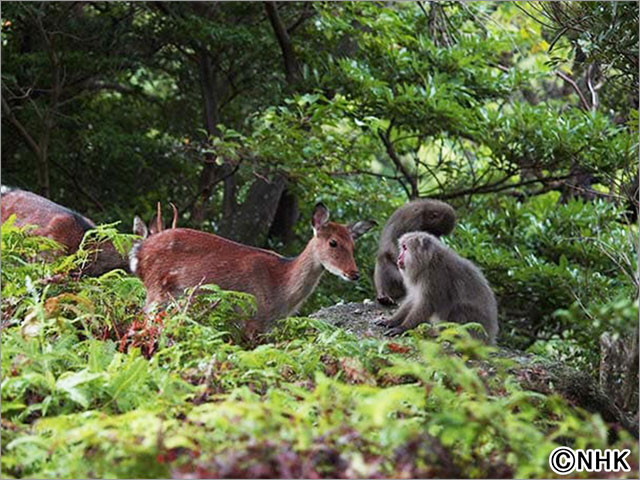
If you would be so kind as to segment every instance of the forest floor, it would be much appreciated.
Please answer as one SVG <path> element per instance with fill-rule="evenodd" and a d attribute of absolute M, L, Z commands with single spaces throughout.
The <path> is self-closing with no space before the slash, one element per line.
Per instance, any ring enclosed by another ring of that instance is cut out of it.
<path fill-rule="evenodd" d="M 328 307 L 323 308 L 310 315 L 311 318 L 318 318 L 359 336 L 364 337 L 368 337 L 383 338 L 386 329 L 382 326 L 376 325 L 375 322 L 383 318 L 391 315 L 395 311 L 395 307 L 385 307 L 374 301 L 367 299 L 361 303 L 355 302 L 345 303 L 341 303 Z"/>
<path fill-rule="evenodd" d="M 2 366 L 2 478 L 543 478 L 549 475 L 548 455 L 560 444 L 580 448 L 616 448 L 637 451 L 637 427 L 605 397 L 589 374 L 542 361 L 538 355 L 487 346 L 471 337 L 467 326 L 455 324 L 422 325 L 398 337 L 388 339 L 376 321 L 394 312 L 371 301 L 339 304 L 319 310 L 309 317 L 286 317 L 256 344 L 245 339 L 243 326 L 254 307 L 248 295 L 208 286 L 198 296 L 184 295 L 153 317 L 142 313 L 146 289 L 140 280 L 118 270 L 94 279 L 61 274 L 69 258 L 52 264 L 24 262 L 42 242 L 3 224 Z M 638 464 L 633 463 L 628 478 L 637 478 Z"/>
<path fill-rule="evenodd" d="M 610 401 L 594 379 L 584 372 L 568 367 L 562 362 L 553 362 L 528 353 L 499 346 L 497 356 L 515 362 L 511 371 L 518 379 L 523 388 L 547 394 L 553 393 L 561 395 L 572 403 L 592 412 L 600 414 L 605 420 L 618 423 L 638 438 L 638 422 L 622 411 Z M 311 318 L 318 318 L 363 338 L 385 338 L 385 327 L 375 324 L 378 320 L 391 316 L 395 311 L 395 307 L 387 307 L 369 299 L 361 302 L 342 303 L 323 308 L 310 315 Z M 438 333 L 426 331 L 436 338 Z"/>

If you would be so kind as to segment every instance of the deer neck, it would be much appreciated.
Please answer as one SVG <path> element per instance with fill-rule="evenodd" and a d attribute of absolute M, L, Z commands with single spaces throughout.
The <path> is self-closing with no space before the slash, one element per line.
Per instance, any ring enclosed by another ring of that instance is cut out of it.
<path fill-rule="evenodd" d="M 301 254 L 292 261 L 289 268 L 285 294 L 287 301 L 288 313 L 295 311 L 313 291 L 317 285 L 324 271 L 322 264 L 316 256 L 314 247 L 315 239 L 312 239 Z"/>

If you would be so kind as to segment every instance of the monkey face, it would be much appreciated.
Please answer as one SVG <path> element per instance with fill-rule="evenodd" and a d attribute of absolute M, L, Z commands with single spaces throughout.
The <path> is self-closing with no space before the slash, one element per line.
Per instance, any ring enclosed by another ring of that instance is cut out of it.
<path fill-rule="evenodd" d="M 399 254 L 396 263 L 401 275 L 404 277 L 409 276 L 411 272 L 415 271 L 416 262 L 419 257 L 416 256 L 419 245 L 416 239 L 411 237 L 399 242 Z"/>
<path fill-rule="evenodd" d="M 440 249 L 440 242 L 436 236 L 423 232 L 411 232 L 403 235 L 398 242 L 399 254 L 397 260 L 397 266 L 402 276 L 408 279 L 413 276 L 418 275 L 431 260 L 435 250 Z"/>
<path fill-rule="evenodd" d="M 406 258 L 408 254 L 406 243 L 401 243 L 400 247 L 399 248 L 399 252 L 400 252 L 397 259 L 397 265 L 400 271 L 405 270 L 405 266 Z"/>

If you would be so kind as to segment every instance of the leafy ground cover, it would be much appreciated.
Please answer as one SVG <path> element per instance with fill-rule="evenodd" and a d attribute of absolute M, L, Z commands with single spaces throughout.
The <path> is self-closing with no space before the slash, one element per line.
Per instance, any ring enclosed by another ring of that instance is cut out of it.
<path fill-rule="evenodd" d="M 316 318 L 288 318 L 258 344 L 250 345 L 243 338 L 241 324 L 253 307 L 251 297 L 214 288 L 202 297 L 185 296 L 165 312 L 146 319 L 141 313 L 145 290 L 139 280 L 116 271 L 97 279 L 73 277 L 71 269 L 82 258 L 63 258 L 53 263 L 23 261 L 52 245 L 46 240 L 29 237 L 9 223 L 2 226 L 3 291 L 2 302 L 2 469 L 4 477 L 127 477 L 131 478 L 280 477 L 549 477 L 548 455 L 558 444 L 581 448 L 632 448 L 632 478 L 637 478 L 637 440 L 560 398 L 524 390 L 509 372 L 509 361 L 495 357 L 491 349 L 472 340 L 464 328 L 445 325 L 437 338 L 424 326 L 400 340 L 358 336 Z"/>

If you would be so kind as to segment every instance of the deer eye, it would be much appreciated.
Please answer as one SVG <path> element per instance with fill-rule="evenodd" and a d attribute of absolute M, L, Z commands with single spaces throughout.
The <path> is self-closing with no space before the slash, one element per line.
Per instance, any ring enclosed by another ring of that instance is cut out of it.
<path fill-rule="evenodd" d="M 336 240 L 335 239 L 331 239 L 329 242 L 329 246 L 333 248 L 337 247 L 337 245 L 338 245 Z"/>

